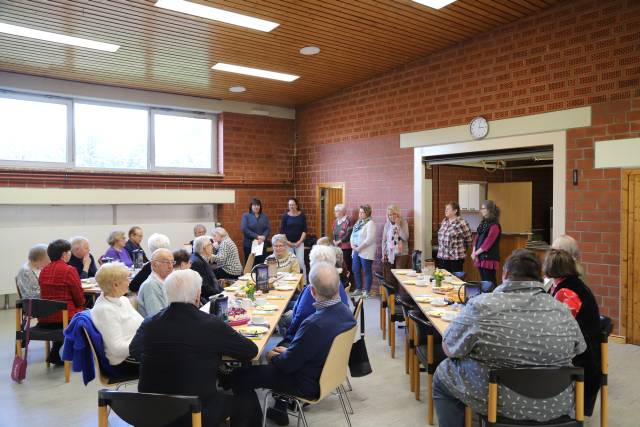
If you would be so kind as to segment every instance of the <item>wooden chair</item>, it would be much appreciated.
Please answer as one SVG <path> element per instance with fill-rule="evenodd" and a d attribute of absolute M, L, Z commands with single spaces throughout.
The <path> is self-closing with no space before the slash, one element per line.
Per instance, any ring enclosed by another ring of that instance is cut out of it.
<path fill-rule="evenodd" d="M 118 377 L 111 377 L 107 375 L 101 365 L 94 345 L 87 330 L 83 328 L 83 332 L 92 353 L 95 368 L 97 372 L 97 376 L 101 384 L 108 387 L 115 386 L 115 389 L 118 390 L 125 384 L 134 382 L 138 380 L 139 376 L 140 375 L 132 374 L 126 376 Z"/>
<path fill-rule="evenodd" d="M 253 267 L 255 259 L 255 254 L 253 253 L 251 253 L 247 259 L 243 270 L 243 274 L 249 274 L 251 271 Z"/>
<path fill-rule="evenodd" d="M 47 367 L 51 367 L 49 361 L 50 345 L 50 341 L 64 341 L 64 336 L 63 331 L 68 325 L 68 316 L 67 303 L 63 301 L 55 301 L 35 298 L 33 299 L 23 299 L 16 301 L 16 335 L 15 354 L 22 357 L 22 342 L 25 337 L 25 324 L 23 318 L 23 307 L 28 307 L 29 301 L 31 301 L 32 307 L 32 318 L 36 318 L 48 316 L 62 311 L 62 328 L 58 329 L 48 329 L 37 326 L 30 326 L 29 341 L 45 341 L 45 358 Z M 71 362 L 64 360 L 64 370 L 65 382 L 69 384 L 71 371 Z"/>
<path fill-rule="evenodd" d="M 384 280 L 383 276 L 376 272 L 374 272 L 374 276 L 378 279 L 379 283 L 380 297 L 380 308 L 379 306 L 380 314 L 379 313 L 380 321 L 380 328 L 382 332 L 382 337 L 384 341 L 386 338 L 386 327 L 387 319 L 386 321 L 387 300 L 388 296 L 382 284 Z"/>
<path fill-rule="evenodd" d="M 395 326 L 396 322 L 402 322 L 405 320 L 401 304 L 396 304 L 396 289 L 385 281 L 379 274 L 375 273 L 381 285 L 381 294 L 386 300 L 386 311 L 388 338 L 392 358 L 395 358 Z"/>
<path fill-rule="evenodd" d="M 600 316 L 601 336 L 600 351 L 601 349 L 601 372 L 600 403 L 600 421 L 601 427 L 608 427 L 608 338 L 612 331 L 613 325 L 611 318 L 604 316 Z"/>
<path fill-rule="evenodd" d="M 154 427 L 167 425 L 190 413 L 192 427 L 202 427 L 201 404 L 199 398 L 195 396 L 170 395 L 149 393 L 128 392 L 101 390 L 98 393 L 98 427 L 108 427 L 108 408 L 112 409 L 119 417 L 127 423 L 139 427 Z"/>
<path fill-rule="evenodd" d="M 296 405 L 296 413 L 298 417 L 298 421 L 302 421 L 304 426 L 308 427 L 307 421 L 304 415 L 303 408 L 303 403 L 316 404 L 335 391 L 338 395 L 348 427 L 352 427 L 344 396 L 346 393 L 343 384 L 347 375 L 348 362 L 350 353 L 357 327 L 357 325 L 352 328 L 338 335 L 334 339 L 326 360 L 319 380 L 320 390 L 320 394 L 318 398 L 314 400 L 309 400 L 301 397 L 288 395 L 278 392 L 279 395 L 283 395 L 295 401 Z M 268 398 L 273 393 L 270 389 L 265 395 L 264 406 L 266 409 Z M 264 410 L 262 426 L 266 426 L 266 412 Z"/>

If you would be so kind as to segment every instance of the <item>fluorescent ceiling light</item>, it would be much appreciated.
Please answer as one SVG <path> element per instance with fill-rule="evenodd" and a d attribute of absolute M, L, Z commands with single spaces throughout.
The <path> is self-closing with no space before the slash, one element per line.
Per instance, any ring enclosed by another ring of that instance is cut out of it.
<path fill-rule="evenodd" d="M 280 24 L 269 21 L 248 16 L 204 5 L 183 0 L 158 0 L 155 5 L 159 7 L 171 10 L 231 24 L 266 32 L 270 32 Z"/>
<path fill-rule="evenodd" d="M 413 1 L 427 6 L 436 9 L 440 9 L 455 1 L 456 0 L 413 0 Z"/>
<path fill-rule="evenodd" d="M 223 71 L 259 77 L 278 80 L 289 82 L 291 82 L 299 78 L 299 76 L 295 75 L 288 74 L 264 70 L 252 68 L 229 64 L 223 63 L 218 63 L 211 67 L 215 70 Z"/>
<path fill-rule="evenodd" d="M 112 52 L 116 52 L 120 46 L 118 45 L 106 43 L 70 36 L 43 31 L 13 25 L 0 22 L 0 32 L 20 36 L 48 41 L 58 43 L 88 48 Z"/>
<path fill-rule="evenodd" d="M 319 47 L 310 45 L 311 46 L 306 46 L 300 49 L 299 51 L 301 54 L 310 56 L 313 55 L 320 53 L 320 49 Z"/>
<path fill-rule="evenodd" d="M 242 93 L 246 91 L 246 88 L 243 86 L 234 86 L 229 88 L 229 91 L 235 93 Z"/>

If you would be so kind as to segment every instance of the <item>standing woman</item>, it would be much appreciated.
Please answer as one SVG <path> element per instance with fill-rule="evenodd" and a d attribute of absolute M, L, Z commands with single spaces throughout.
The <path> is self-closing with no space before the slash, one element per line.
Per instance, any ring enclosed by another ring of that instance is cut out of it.
<path fill-rule="evenodd" d="M 467 221 L 460 217 L 460 212 L 459 203 L 452 201 L 445 206 L 445 217 L 442 222 L 438 234 L 438 251 L 437 256 L 438 268 L 444 269 L 452 273 L 464 271 L 464 261 L 466 257 L 466 249 L 472 245 L 472 235 Z"/>
<path fill-rule="evenodd" d="M 496 272 L 499 265 L 499 244 L 501 231 L 501 227 L 499 223 L 499 217 L 500 211 L 493 201 L 487 200 L 482 203 L 480 211 L 482 216 L 482 220 L 477 229 L 477 234 L 474 240 L 474 249 L 471 255 L 474 265 L 478 268 L 482 281 L 490 281 L 497 286 Z"/>
<path fill-rule="evenodd" d="M 261 201 L 257 198 L 253 198 L 250 203 L 248 211 L 243 214 L 241 224 L 241 230 L 243 234 L 243 248 L 245 263 L 251 252 L 251 247 L 254 240 L 264 244 L 263 249 L 263 254 L 255 257 L 255 264 L 263 263 L 267 255 L 266 250 L 269 242 L 268 237 L 271 233 L 271 229 L 268 217 L 262 211 Z"/>
<path fill-rule="evenodd" d="M 335 218 L 336 218 L 333 224 L 333 232 L 332 236 L 333 244 L 342 250 L 344 265 L 347 271 L 349 279 L 352 280 L 352 252 L 350 240 L 353 227 L 352 226 L 351 220 L 347 214 L 346 208 L 344 204 L 337 204 L 334 209 Z"/>
<path fill-rule="evenodd" d="M 382 240 L 382 260 L 384 277 L 387 283 L 396 283 L 391 270 L 396 268 L 401 269 L 407 268 L 409 264 L 409 247 L 408 243 L 409 233 L 408 223 L 401 215 L 400 209 L 396 205 L 392 204 L 387 207 L 387 220 L 384 226 Z"/>
<path fill-rule="evenodd" d="M 295 254 L 299 262 L 302 271 L 304 284 L 306 284 L 306 268 L 304 254 L 304 242 L 306 237 L 307 227 L 306 215 L 299 209 L 299 204 L 296 198 L 291 197 L 288 201 L 288 212 L 282 216 L 280 228 L 280 233 L 286 235 L 288 242 L 289 251 Z"/>
<path fill-rule="evenodd" d="M 376 247 L 375 243 L 376 235 L 376 229 L 375 224 L 371 218 L 372 209 L 370 205 L 361 205 L 359 211 L 358 220 L 354 226 L 350 241 L 352 249 L 352 265 L 354 276 L 356 289 L 353 293 L 357 295 L 362 293 L 364 298 L 367 298 L 371 288 L 372 280 L 372 266 L 375 255 Z M 361 269 L 364 273 L 364 287 L 362 281 L 362 274 Z"/>

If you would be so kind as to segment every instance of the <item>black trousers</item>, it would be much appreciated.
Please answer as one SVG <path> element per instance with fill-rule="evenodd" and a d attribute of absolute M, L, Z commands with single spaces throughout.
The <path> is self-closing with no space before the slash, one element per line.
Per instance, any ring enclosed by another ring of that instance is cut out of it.
<path fill-rule="evenodd" d="M 232 275 L 223 270 L 223 268 L 217 268 L 213 270 L 216 279 L 224 279 L 237 280 L 239 276 L 237 275 Z"/>
<path fill-rule="evenodd" d="M 444 269 L 448 271 L 453 274 L 455 272 L 460 272 L 464 271 L 464 259 L 450 260 L 443 259 L 437 258 L 438 268 Z"/>
<path fill-rule="evenodd" d="M 496 270 L 478 267 L 479 272 L 481 277 L 481 280 L 486 281 L 490 281 L 495 285 L 497 285 Z"/>
<path fill-rule="evenodd" d="M 252 390 L 250 394 L 246 392 L 239 394 L 230 395 L 219 393 L 213 397 L 206 399 L 201 398 L 202 412 L 202 427 L 219 427 L 224 420 L 229 416 L 231 427 L 256 427 L 261 425 L 262 419 L 260 407 L 257 397 Z M 170 424 L 168 427 L 191 427 L 191 415 L 187 414 L 175 422 Z"/>

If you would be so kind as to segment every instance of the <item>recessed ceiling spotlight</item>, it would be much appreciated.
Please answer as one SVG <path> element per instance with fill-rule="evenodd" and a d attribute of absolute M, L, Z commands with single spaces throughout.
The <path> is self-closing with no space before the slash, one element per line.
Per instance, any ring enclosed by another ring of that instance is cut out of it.
<path fill-rule="evenodd" d="M 8 24 L 0 22 L 0 33 L 4 33 L 9 34 L 64 44 L 112 52 L 116 52 L 120 46 L 118 45 L 107 43 L 66 35 L 33 29 L 25 27 Z"/>
<path fill-rule="evenodd" d="M 413 0 L 413 1 L 427 6 L 436 9 L 440 9 L 452 3 L 457 0 Z"/>
<path fill-rule="evenodd" d="M 288 74 L 264 70 L 241 66 L 230 64 L 222 63 L 218 63 L 211 67 L 215 70 L 235 73 L 253 76 L 284 81 L 291 82 L 299 78 L 299 76 L 295 75 Z"/>
<path fill-rule="evenodd" d="M 233 86 L 229 88 L 229 91 L 235 93 L 241 93 L 246 91 L 246 88 L 243 86 Z"/>
<path fill-rule="evenodd" d="M 305 55 L 315 55 L 319 53 L 320 52 L 320 48 L 319 47 L 310 45 L 311 46 L 306 46 L 302 48 L 299 50 L 300 54 Z"/>

